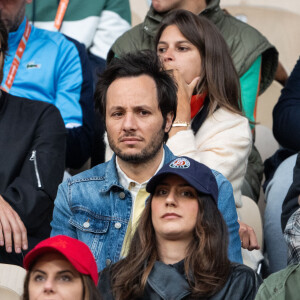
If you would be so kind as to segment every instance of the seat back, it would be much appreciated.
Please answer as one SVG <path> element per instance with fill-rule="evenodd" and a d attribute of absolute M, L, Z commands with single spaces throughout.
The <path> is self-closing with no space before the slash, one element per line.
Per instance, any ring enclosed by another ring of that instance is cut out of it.
<path fill-rule="evenodd" d="M 21 296 L 23 293 L 23 287 L 24 281 L 26 274 L 26 270 L 20 267 L 15 265 L 5 264 L 0 264 L 0 287 L 2 288 L 0 294 L 0 299 L 2 300 L 7 299 L 1 296 L 2 291 L 4 294 L 5 292 L 9 293 L 9 290 L 14 291 L 17 295 Z"/>
<path fill-rule="evenodd" d="M 222 0 L 220 1 L 222 6 L 243 6 L 245 5 L 250 6 L 254 6 L 266 8 L 270 8 L 280 10 L 287 10 L 287 11 L 300 14 L 300 4 L 299 0 L 284 0 L 286 1 L 278 0 Z"/>
<path fill-rule="evenodd" d="M 277 49 L 279 53 L 279 59 L 285 69 L 290 73 L 297 61 L 300 53 L 300 25 L 300 1 L 294 1 L 244 0 L 221 0 L 221 6 L 234 16 L 244 21 L 259 30 Z M 277 103 L 282 87 L 279 83 L 273 81 L 273 83 L 265 93 L 259 97 L 257 105 L 256 121 L 261 124 L 266 126 L 272 130 L 272 113 L 274 105 Z"/>
<path fill-rule="evenodd" d="M 0 299 L 7 300 L 21 300 L 21 296 L 16 292 L 6 287 L 4 287 L 0 285 Z"/>
<path fill-rule="evenodd" d="M 132 26 L 134 26 L 142 22 L 143 22 L 144 19 L 149 8 L 147 1 L 148 0 L 130 0 L 131 13 L 132 21 Z"/>

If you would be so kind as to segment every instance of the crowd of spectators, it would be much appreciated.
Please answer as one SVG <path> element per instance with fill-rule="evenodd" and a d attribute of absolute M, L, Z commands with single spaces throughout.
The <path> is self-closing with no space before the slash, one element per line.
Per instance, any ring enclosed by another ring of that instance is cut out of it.
<path fill-rule="evenodd" d="M 219 0 L 153 0 L 143 23 L 131 28 L 130 0 L 81 1 L 75 0 L 0 0 L 0 264 L 22 265 L 26 270 L 23 299 L 34 299 L 40 295 L 54 295 L 71 299 L 188 299 L 192 298 L 227 299 L 269 299 L 281 293 L 288 299 L 297 299 L 298 289 L 293 284 L 299 276 L 300 250 L 300 137 L 298 128 L 300 95 L 300 58 L 289 76 L 282 81 L 283 89 L 273 112 L 273 133 L 281 148 L 263 163 L 255 144 L 255 111 L 258 97 L 269 87 L 282 67 L 278 59 L 278 51 L 260 32 L 221 9 Z M 257 204 L 265 171 L 264 189 L 266 205 L 264 216 L 264 245 L 259 245 L 254 229 L 239 216 L 245 195 Z"/>

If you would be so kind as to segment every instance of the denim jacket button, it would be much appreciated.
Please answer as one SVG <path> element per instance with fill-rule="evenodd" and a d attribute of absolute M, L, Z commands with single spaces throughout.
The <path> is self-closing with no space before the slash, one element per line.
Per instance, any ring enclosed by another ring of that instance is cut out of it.
<path fill-rule="evenodd" d="M 120 225 L 122 224 L 118 222 L 117 223 L 116 222 L 114 226 L 116 229 L 120 229 L 122 225 Z"/>
<path fill-rule="evenodd" d="M 111 260 L 110 259 L 106 259 L 106 266 L 109 266 L 111 264 Z"/>
<path fill-rule="evenodd" d="M 120 200 L 121 199 L 125 199 L 125 195 L 126 196 L 124 192 L 120 192 L 119 195 Z"/>
<path fill-rule="evenodd" d="M 85 228 L 89 228 L 90 227 L 90 223 L 87 221 L 83 223 L 83 227 Z"/>

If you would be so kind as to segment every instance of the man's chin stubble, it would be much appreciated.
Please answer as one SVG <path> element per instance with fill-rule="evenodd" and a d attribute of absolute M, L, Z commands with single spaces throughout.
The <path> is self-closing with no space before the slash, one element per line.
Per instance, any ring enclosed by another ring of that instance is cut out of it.
<path fill-rule="evenodd" d="M 157 154 L 161 148 L 157 149 L 156 149 L 150 153 L 148 153 L 145 149 L 140 152 L 141 153 L 131 154 L 127 154 L 123 153 L 120 149 L 116 148 L 114 149 L 112 149 L 115 153 L 118 158 L 126 162 L 133 164 L 140 164 L 145 163 L 153 159 Z"/>

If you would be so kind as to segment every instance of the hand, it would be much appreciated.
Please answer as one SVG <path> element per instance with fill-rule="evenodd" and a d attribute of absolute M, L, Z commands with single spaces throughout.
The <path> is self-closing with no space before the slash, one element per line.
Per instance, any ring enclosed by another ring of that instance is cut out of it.
<path fill-rule="evenodd" d="M 7 252 L 10 253 L 12 252 L 12 242 L 14 242 L 14 249 L 16 253 L 21 253 L 21 248 L 26 251 L 28 247 L 27 231 L 22 221 L 17 213 L 4 199 L 0 194 L 0 246 L 5 246 Z"/>
<path fill-rule="evenodd" d="M 247 249 L 250 251 L 254 250 L 255 248 L 256 250 L 260 249 L 260 246 L 258 244 L 258 243 L 254 229 L 246 224 L 240 221 L 238 221 L 240 225 L 239 231 L 240 241 L 241 239 L 242 248 Z"/>
<path fill-rule="evenodd" d="M 188 124 L 191 120 L 191 111 L 190 102 L 195 88 L 198 82 L 200 77 L 195 77 L 192 81 L 191 83 L 187 84 L 184 79 L 183 77 L 177 69 L 173 69 L 173 75 L 178 87 L 177 98 L 178 96 L 177 115 L 176 119 L 181 120 L 179 121 L 188 122 Z"/>

